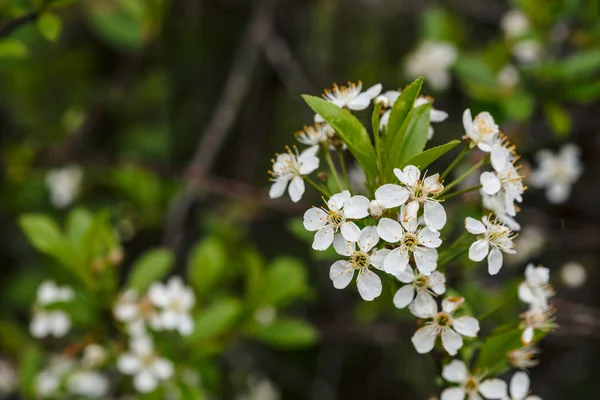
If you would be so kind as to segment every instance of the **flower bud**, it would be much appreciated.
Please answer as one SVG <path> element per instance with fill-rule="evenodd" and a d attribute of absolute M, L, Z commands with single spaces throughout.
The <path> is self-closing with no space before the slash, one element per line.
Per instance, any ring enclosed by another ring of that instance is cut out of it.
<path fill-rule="evenodd" d="M 374 218 L 379 218 L 386 210 L 386 209 L 380 202 L 376 200 L 372 200 L 370 203 L 369 210 L 368 208 L 370 215 Z"/>
<path fill-rule="evenodd" d="M 389 105 L 389 101 L 387 97 L 383 95 L 380 95 L 376 97 L 374 101 L 375 104 L 381 103 L 383 109 L 387 108 Z"/>

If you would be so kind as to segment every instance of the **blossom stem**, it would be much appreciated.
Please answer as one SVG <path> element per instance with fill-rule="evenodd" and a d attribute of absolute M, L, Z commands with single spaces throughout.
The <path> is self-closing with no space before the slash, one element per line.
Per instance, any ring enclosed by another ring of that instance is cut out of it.
<path fill-rule="evenodd" d="M 441 181 L 455 168 L 462 159 L 471 149 L 471 148 L 468 143 L 466 143 L 463 149 L 442 174 L 440 178 Z"/>
<path fill-rule="evenodd" d="M 473 187 L 457 191 L 441 197 L 440 200 L 444 200 L 466 193 L 476 190 L 481 189 L 482 187 L 481 183 L 480 185 L 474 186 Z"/>
<path fill-rule="evenodd" d="M 327 197 L 330 197 L 331 195 L 324 187 L 318 184 L 311 179 L 307 176 L 304 176 L 305 181 L 315 188 L 318 191 L 323 195 Z"/>
<path fill-rule="evenodd" d="M 326 160 L 332 175 L 333 175 L 334 179 L 339 190 L 341 191 L 343 190 L 343 186 L 341 183 L 339 175 L 335 166 L 329 150 L 327 149 L 326 148 L 325 154 L 325 158 Z"/>
<path fill-rule="evenodd" d="M 350 189 L 350 183 L 348 174 L 344 158 L 343 151 L 342 149 L 338 148 L 337 150 L 338 158 L 339 158 L 343 176 L 345 183 L 347 188 Z"/>
<path fill-rule="evenodd" d="M 455 186 L 467 177 L 472 173 L 477 170 L 488 161 L 487 156 L 480 161 L 476 164 L 471 167 L 471 168 L 461 175 L 455 180 L 446 186 L 442 194 L 446 192 L 450 189 Z"/>

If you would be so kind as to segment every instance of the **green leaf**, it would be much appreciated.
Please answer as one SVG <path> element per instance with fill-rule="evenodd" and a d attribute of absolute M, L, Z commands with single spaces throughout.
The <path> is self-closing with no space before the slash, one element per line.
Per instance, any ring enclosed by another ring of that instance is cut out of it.
<path fill-rule="evenodd" d="M 508 366 L 507 353 L 512 350 L 522 347 L 521 338 L 521 330 L 517 328 L 511 329 L 503 333 L 493 334 L 486 339 L 481 347 L 475 368 L 488 370 L 490 374 L 496 374 L 505 370 Z"/>
<path fill-rule="evenodd" d="M 386 143 L 390 145 L 390 149 L 400 149 L 404 141 L 405 135 L 405 131 L 402 129 L 414 109 L 414 104 L 419 95 L 423 82 L 423 78 L 418 78 L 404 89 L 392 107 L 387 127 L 387 138 Z"/>
<path fill-rule="evenodd" d="M 524 92 L 518 92 L 511 96 L 502 103 L 504 110 L 509 118 L 518 121 L 527 121 L 531 116 L 534 110 L 535 104 L 535 100 L 531 94 Z"/>
<path fill-rule="evenodd" d="M 152 22 L 145 13 L 142 0 L 113 0 L 111 1 L 92 1 L 83 3 L 86 16 L 93 31 L 103 40 L 118 50 L 132 51 L 142 46 L 151 36 L 154 32 L 150 29 Z"/>
<path fill-rule="evenodd" d="M 483 58 L 476 56 L 461 56 L 454 65 L 453 68 L 465 83 L 488 86 L 496 86 L 497 84 L 496 75 Z"/>
<path fill-rule="evenodd" d="M 305 322 L 297 319 L 286 318 L 278 320 L 267 326 L 258 326 L 250 332 L 253 337 L 272 346 L 285 348 L 290 347 L 304 347 L 314 344 L 318 338 L 318 334 L 316 330 Z"/>
<path fill-rule="evenodd" d="M 461 143 L 460 140 L 453 140 L 443 145 L 437 146 L 429 149 L 411 158 L 397 168 L 403 168 L 407 165 L 413 165 L 417 166 L 421 170 L 422 170 L 441 157 L 456 146 Z"/>
<path fill-rule="evenodd" d="M 403 145 L 401 149 L 400 162 L 401 166 L 405 161 L 424 151 L 428 138 L 428 134 L 430 123 L 430 116 L 431 104 L 425 104 L 416 108 L 413 115 L 410 120 L 406 132 Z"/>
<path fill-rule="evenodd" d="M 236 298 L 223 298 L 216 301 L 207 309 L 201 311 L 195 321 L 195 328 L 193 333 L 188 339 L 194 342 L 213 338 L 226 332 L 232 328 L 243 311 L 241 303 Z"/>
<path fill-rule="evenodd" d="M 21 42 L 17 40 L 13 39 L 4 39 L 0 41 L 0 59 L 5 58 L 20 59 L 25 58 L 28 54 L 28 50 L 26 46 Z"/>
<path fill-rule="evenodd" d="M 30 345 L 21 350 L 21 355 L 19 365 L 18 377 L 19 377 L 20 392 L 30 398 L 35 398 L 35 379 L 41 368 L 43 359 L 43 354 L 35 345 Z"/>
<path fill-rule="evenodd" d="M 191 254 L 188 264 L 188 277 L 191 284 L 199 294 L 205 294 L 218 280 L 222 275 L 225 270 L 227 262 L 227 249 L 218 237 L 213 236 L 206 238 L 197 244 Z"/>
<path fill-rule="evenodd" d="M 48 40 L 53 42 L 57 40 L 60 34 L 62 26 L 62 22 L 55 14 L 48 12 L 44 12 L 38 17 L 37 22 L 37 26 L 42 35 Z"/>
<path fill-rule="evenodd" d="M 308 290 L 307 283 L 306 269 L 298 260 L 287 257 L 281 257 L 274 260 L 271 266 L 267 271 L 265 284 L 262 294 L 262 304 L 268 305 L 281 306 L 286 304 L 292 300 L 303 294 Z"/>
<path fill-rule="evenodd" d="M 83 238 L 85 233 L 90 227 L 92 224 L 94 217 L 92 213 L 86 210 L 79 208 L 72 210 L 67 217 L 66 224 L 66 232 L 71 240 L 75 245 L 79 245 Z"/>
<path fill-rule="evenodd" d="M 171 269 L 174 260 L 171 252 L 164 249 L 156 249 L 145 252 L 133 265 L 129 277 L 127 286 L 140 292 L 142 292 L 149 287 L 152 282 L 160 280 L 166 276 Z"/>
<path fill-rule="evenodd" d="M 556 104 L 547 104 L 544 108 L 546 119 L 550 127 L 555 134 L 560 137 L 565 137 L 571 130 L 571 120 L 570 116 L 566 110 L 562 107 Z"/>
<path fill-rule="evenodd" d="M 26 214 L 20 217 L 19 222 L 20 227 L 24 231 L 32 245 L 39 251 L 48 254 L 55 255 L 57 251 L 61 250 L 64 243 L 64 237 L 58 225 L 48 216 L 41 214 Z"/>
<path fill-rule="evenodd" d="M 377 174 L 376 154 L 367 130 L 356 117 L 346 110 L 341 108 L 318 97 L 307 95 L 301 96 L 311 108 L 333 127 L 334 130 L 339 134 L 366 174 L 369 179 L 373 179 Z"/>

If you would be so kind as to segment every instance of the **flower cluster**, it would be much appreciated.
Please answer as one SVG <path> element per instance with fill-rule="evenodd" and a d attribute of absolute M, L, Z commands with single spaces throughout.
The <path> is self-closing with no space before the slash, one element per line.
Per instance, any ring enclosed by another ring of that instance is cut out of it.
<path fill-rule="evenodd" d="M 67 286 L 59 286 L 53 281 L 48 280 L 43 282 L 38 286 L 35 306 L 32 320 L 29 328 L 31 335 L 37 338 L 43 338 L 48 336 L 61 337 L 66 335 L 71 327 L 71 319 L 69 315 L 66 311 L 55 308 L 50 308 L 50 306 L 55 307 L 62 303 L 66 303 L 72 301 L 75 297 L 73 289 Z"/>

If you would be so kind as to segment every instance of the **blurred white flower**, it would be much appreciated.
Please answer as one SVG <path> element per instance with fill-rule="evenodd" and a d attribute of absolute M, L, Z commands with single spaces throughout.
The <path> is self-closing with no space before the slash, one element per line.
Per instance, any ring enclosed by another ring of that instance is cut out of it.
<path fill-rule="evenodd" d="M 528 264 L 525 270 L 525 274 L 526 280 L 519 285 L 518 291 L 519 299 L 529 305 L 538 307 L 544 310 L 548 308 L 548 299 L 555 294 L 554 290 L 549 282 L 549 269 L 541 266 L 536 267 L 532 264 Z"/>
<path fill-rule="evenodd" d="M 506 37 L 511 38 L 517 38 L 528 32 L 530 26 L 528 17 L 521 11 L 516 9 L 512 9 L 505 14 L 502 18 L 501 23 L 502 30 L 503 30 Z"/>
<path fill-rule="evenodd" d="M 457 52 L 456 48 L 452 43 L 444 42 L 424 41 L 408 56 L 405 62 L 405 70 L 408 75 L 414 78 L 424 76 L 425 80 L 434 90 L 441 91 L 445 90 L 450 84 L 450 77 L 449 70 L 456 60 L 457 56 Z"/>
<path fill-rule="evenodd" d="M 470 233 L 477 235 L 477 240 L 470 246 L 469 253 L 469 259 L 476 262 L 481 261 L 487 257 L 488 259 L 488 271 L 490 275 L 494 275 L 498 273 L 502 266 L 503 262 L 503 257 L 502 252 L 511 253 L 515 253 L 513 240 L 515 236 L 511 229 L 497 219 L 491 220 L 486 215 L 480 221 L 470 217 L 466 217 L 465 224 L 466 230 Z"/>
<path fill-rule="evenodd" d="M 509 263 L 514 265 L 518 264 L 522 264 L 529 261 L 540 253 L 543 248 L 546 241 L 546 232 L 538 226 L 532 225 L 526 225 L 515 240 L 516 246 L 519 250 L 517 253 L 509 255 L 506 259 Z"/>
<path fill-rule="evenodd" d="M 403 210 L 401 218 L 405 222 L 417 219 L 420 204 L 423 204 L 424 212 L 424 221 L 427 227 L 432 231 L 436 232 L 442 229 L 446 225 L 447 217 L 444 208 L 435 197 L 443 191 L 444 187 L 439 180 L 439 174 L 435 174 L 421 180 L 421 172 L 417 166 L 409 165 L 402 170 L 395 168 L 393 172 L 396 176 L 406 187 L 410 193 L 409 202 Z"/>
<path fill-rule="evenodd" d="M 77 166 L 71 165 L 63 168 L 50 170 L 46 176 L 46 184 L 50 192 L 50 198 L 53 205 L 58 208 L 64 208 L 70 205 L 77 197 L 80 191 L 80 187 L 83 177 L 83 172 L 81 168 Z"/>
<path fill-rule="evenodd" d="M 127 330 L 130 336 L 135 337 L 147 336 L 146 326 L 147 322 L 151 327 L 160 329 L 160 320 L 157 311 L 147 297 L 139 298 L 137 291 L 131 289 L 127 289 L 119 295 L 113 307 L 113 312 L 115 319 L 126 324 Z"/>
<path fill-rule="evenodd" d="M 523 183 L 523 178 L 519 172 L 519 168 L 509 162 L 503 169 L 494 171 L 485 171 L 480 176 L 480 182 L 482 186 L 482 192 L 488 195 L 495 196 L 504 203 L 503 209 L 507 215 L 512 217 L 516 216 L 515 202 L 522 202 L 522 196 L 526 189 Z"/>
<path fill-rule="evenodd" d="M 434 271 L 430 276 L 426 276 L 413 270 L 411 267 L 395 275 L 397 279 L 406 284 L 399 289 L 395 294 L 393 298 L 393 302 L 396 307 L 400 309 L 405 308 L 407 305 L 412 314 L 421 318 L 425 318 L 433 313 L 437 310 L 437 305 L 433 297 L 439 295 L 443 294 L 446 290 L 445 284 L 446 280 L 445 275 L 438 271 Z"/>
<path fill-rule="evenodd" d="M 584 170 L 580 158 L 580 150 L 576 145 L 570 144 L 566 144 L 556 155 L 546 149 L 539 151 L 536 155 L 536 159 L 538 163 L 538 168 L 534 170 L 531 176 L 531 183 L 534 187 L 546 189 L 546 196 L 551 203 L 556 204 L 564 203 L 569 198 L 571 191 L 571 187 L 578 179 Z"/>
<path fill-rule="evenodd" d="M 533 341 L 535 335 L 535 331 L 548 332 L 556 330 L 558 326 L 555 322 L 554 316 L 555 312 L 554 308 L 550 307 L 543 309 L 536 305 L 532 305 L 528 310 L 520 315 L 522 320 L 520 326 L 523 331 L 521 336 L 521 340 L 524 345 L 530 345 Z"/>
<path fill-rule="evenodd" d="M 326 250 L 332 244 L 339 231 L 346 241 L 358 241 L 360 234 L 360 228 L 353 222 L 349 219 L 361 219 L 366 217 L 370 214 L 368 210 L 370 203 L 366 197 L 360 195 L 352 196 L 347 189 L 342 192 L 334 195 L 326 202 L 327 209 L 314 207 L 306 211 L 303 217 L 303 223 L 306 230 L 316 232 L 312 246 L 316 250 Z"/>
<path fill-rule="evenodd" d="M 374 218 L 379 218 L 386 210 L 398 207 L 404 204 L 408 199 L 410 195 L 409 191 L 405 188 L 401 186 L 393 184 L 386 184 L 379 187 L 375 192 L 375 199 L 370 202 L 369 209 L 369 214 Z"/>
<path fill-rule="evenodd" d="M 272 382 L 266 379 L 250 379 L 248 383 L 248 393 L 237 397 L 236 400 L 280 400 L 280 395 L 278 389 L 274 386 Z"/>
<path fill-rule="evenodd" d="M 397 275 L 406 270 L 408 266 L 412 254 L 416 265 L 421 274 L 428 276 L 437 268 L 438 253 L 436 249 L 442 244 L 442 240 L 439 239 L 440 233 L 419 225 L 418 220 L 414 219 L 407 221 L 398 222 L 389 218 L 382 218 L 379 222 L 377 228 L 377 232 L 380 237 L 387 242 L 392 243 L 399 243 L 399 246 L 390 251 L 387 249 L 380 250 L 379 254 L 385 254 L 385 259 L 383 265 L 385 272 L 393 275 Z"/>
<path fill-rule="evenodd" d="M 4 360 L 0 360 L 0 395 L 4 394 L 8 394 L 12 392 L 16 389 L 18 382 L 18 378 L 16 372 L 14 368 L 11 364 Z"/>
<path fill-rule="evenodd" d="M 514 44 L 512 50 L 515 57 L 520 63 L 525 64 L 530 64 L 539 61 L 542 55 L 543 49 L 541 45 L 537 40 L 531 39 L 525 39 L 527 40 L 522 40 Z"/>
<path fill-rule="evenodd" d="M 512 65 L 507 65 L 502 68 L 499 72 L 497 76 L 497 81 L 501 88 L 508 90 L 515 88 L 519 84 L 520 76 L 518 70 Z"/>
<path fill-rule="evenodd" d="M 74 363 L 72 359 L 59 355 L 52 355 L 46 368 L 36 375 L 34 387 L 37 395 L 42 398 L 57 395 L 64 377 L 71 372 L 74 366 Z"/>
<path fill-rule="evenodd" d="M 362 92 L 362 82 L 356 84 L 349 82 L 347 86 L 334 84 L 333 89 L 326 89 L 323 97 L 329 102 L 334 104 L 339 107 L 349 108 L 350 110 L 357 111 L 364 110 L 370 105 L 371 101 L 381 93 L 382 88 L 381 84 L 375 84 L 364 92 Z M 322 117 L 318 116 L 315 119 L 316 122 L 323 122 Z"/>
<path fill-rule="evenodd" d="M 37 338 L 43 338 L 48 336 L 61 337 L 66 335 L 70 329 L 71 325 L 71 320 L 69 315 L 65 311 L 53 309 L 48 311 L 45 307 L 56 303 L 73 301 L 74 293 L 70 287 L 66 286 L 58 287 L 54 281 L 47 280 L 38 285 L 36 300 L 32 319 L 29 328 L 31 335 Z"/>
<path fill-rule="evenodd" d="M 73 373 L 67 378 L 67 388 L 70 394 L 76 396 L 82 396 L 88 398 L 106 399 L 110 387 L 108 378 L 104 375 L 98 372 L 81 370 Z"/>
<path fill-rule="evenodd" d="M 171 277 L 169 281 L 165 284 L 159 283 L 153 283 L 148 290 L 148 298 L 157 309 L 158 313 L 157 317 L 160 322 L 160 328 L 167 330 L 176 330 L 182 335 L 190 335 L 194 329 L 194 322 L 190 313 L 195 303 L 195 296 L 191 288 L 185 286 L 180 277 Z"/>
<path fill-rule="evenodd" d="M 432 313 L 426 317 L 433 320 L 426 322 L 424 326 L 416 331 L 411 340 L 418 353 L 423 354 L 428 353 L 434 348 L 436 339 L 440 335 L 443 347 L 451 355 L 455 355 L 459 349 L 463 346 L 463 340 L 461 335 L 469 337 L 476 337 L 480 329 L 479 323 L 475 318 L 468 316 L 462 316 L 454 319 L 453 314 L 464 302 L 464 298 L 448 297 L 442 301 L 442 311 L 438 313 L 437 305 Z"/>
<path fill-rule="evenodd" d="M 294 134 L 299 142 L 303 144 L 307 145 L 311 147 L 317 147 L 318 150 L 319 145 L 328 143 L 330 139 L 335 133 L 332 127 L 326 123 L 316 123 L 313 125 L 304 127 L 303 130 L 299 131 Z"/>
<path fill-rule="evenodd" d="M 570 288 L 577 288 L 582 286 L 586 281 L 587 277 L 587 273 L 585 268 L 579 262 L 571 261 L 562 266 L 560 273 L 561 279 L 564 285 Z"/>
<path fill-rule="evenodd" d="M 277 311 L 275 307 L 270 306 L 266 306 L 260 308 L 256 310 L 253 316 L 255 321 L 262 325 L 267 326 L 272 324 L 275 320 L 277 316 Z"/>
<path fill-rule="evenodd" d="M 121 373 L 133 376 L 133 385 L 138 392 L 145 393 L 154 391 L 158 386 L 161 381 L 166 380 L 172 377 L 174 373 L 174 368 L 172 362 L 157 355 L 154 350 L 152 341 L 147 337 L 139 337 L 130 341 L 130 351 L 125 353 L 121 354 L 117 360 L 117 368 Z"/>
<path fill-rule="evenodd" d="M 466 137 L 472 141 L 472 146 L 478 146 L 479 149 L 485 152 L 491 152 L 493 147 L 499 142 L 499 128 L 494 119 L 489 112 L 481 112 L 473 119 L 470 109 L 466 109 L 463 114 L 463 125 L 466 133 Z"/>
<path fill-rule="evenodd" d="M 441 395 L 441 400 L 464 400 L 467 396 L 469 400 L 481 399 L 481 396 L 486 399 L 504 399 L 507 393 L 507 384 L 501 379 L 494 378 L 482 380 L 480 377 L 470 374 L 464 362 L 459 360 L 454 360 L 443 367 L 442 376 L 447 382 L 459 384 L 459 386 L 446 388 Z"/>
<path fill-rule="evenodd" d="M 532 395 L 528 395 L 530 391 L 530 380 L 527 374 L 523 372 L 516 372 L 511 379 L 509 388 L 510 390 L 510 397 L 506 397 L 502 400 L 541 400 L 541 398 L 537 396 Z"/>
<path fill-rule="evenodd" d="M 511 216 L 509 215 L 506 207 L 507 201 L 502 193 L 495 195 L 489 195 L 480 190 L 482 202 L 483 207 L 491 211 L 494 215 L 494 217 L 513 231 L 517 232 L 521 230 L 521 225 Z M 521 254 L 521 249 L 519 246 L 519 252 L 516 254 Z M 510 257 L 514 257 L 514 254 L 510 254 Z"/>
<path fill-rule="evenodd" d="M 297 202 L 301 199 L 305 189 L 305 185 L 302 176 L 310 174 L 319 167 L 319 158 L 315 155 L 318 150 L 318 146 L 313 146 L 299 153 L 296 148 L 294 153 L 289 147 L 286 153 L 278 154 L 276 159 L 273 162 L 273 170 L 268 172 L 272 175 L 273 184 L 270 189 L 269 195 L 271 199 L 282 197 L 287 187 L 292 202 Z"/>
<path fill-rule="evenodd" d="M 91 343 L 93 344 L 89 344 L 84 348 L 81 363 L 86 368 L 95 368 L 102 365 L 106 362 L 108 357 L 107 352 L 103 347 L 95 343 Z"/>
<path fill-rule="evenodd" d="M 539 364 L 539 360 L 534 358 L 541 352 L 538 348 L 532 345 L 528 345 L 508 352 L 507 357 L 509 362 L 512 367 L 524 370 L 525 369 L 531 368 Z"/>
<path fill-rule="evenodd" d="M 342 236 L 336 236 L 333 243 L 334 249 L 338 254 L 349 257 L 348 260 L 338 260 L 331 265 L 329 275 L 336 289 L 342 289 L 348 286 L 357 271 L 356 283 L 359 293 L 364 300 L 370 301 L 379 296 L 382 290 L 382 285 L 381 280 L 377 274 L 370 270 L 371 265 L 379 270 L 383 268 L 384 250 L 380 250 L 372 254 L 369 253 L 379 240 L 377 233 L 377 229 L 373 226 L 366 226 L 360 233 L 358 241 L 346 241 Z M 355 248 L 358 244 L 358 250 Z"/>

